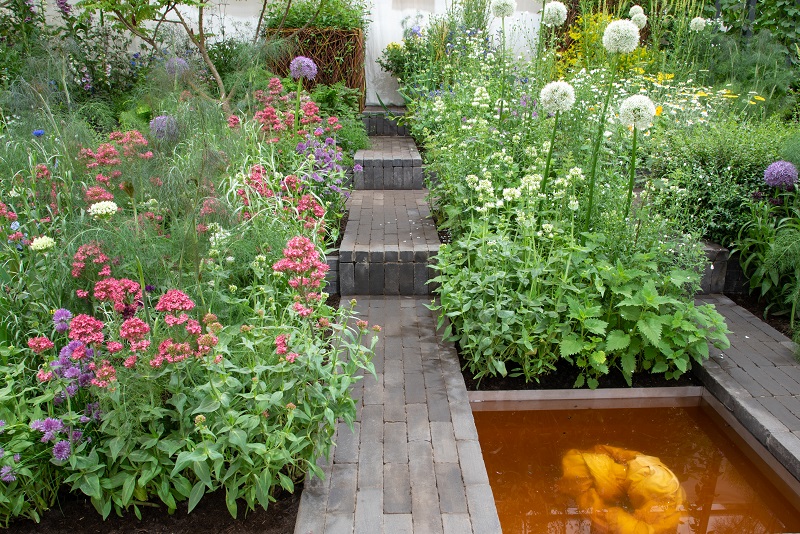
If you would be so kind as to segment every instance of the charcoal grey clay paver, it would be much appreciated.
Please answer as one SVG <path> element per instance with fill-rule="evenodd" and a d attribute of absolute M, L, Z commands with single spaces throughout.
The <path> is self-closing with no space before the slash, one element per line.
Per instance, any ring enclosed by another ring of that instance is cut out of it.
<path fill-rule="evenodd" d="M 357 308 L 361 318 L 384 327 L 374 356 L 379 378 L 368 375 L 363 379 L 365 395 L 361 401 L 361 421 L 355 425 L 356 438 L 344 422 L 337 428 L 337 445 L 326 481 L 310 480 L 303 492 L 295 534 L 323 534 L 331 532 L 352 532 L 356 534 L 403 533 L 427 534 L 440 532 L 487 534 L 500 533 L 501 529 L 479 444 L 456 354 L 452 346 L 436 336 L 434 313 L 425 306 L 427 298 L 410 296 L 359 296 Z M 436 394 L 442 396 L 444 407 L 458 407 L 461 416 L 443 421 L 431 421 L 428 409 L 428 384 L 437 388 Z M 384 383 L 394 387 L 400 375 L 406 386 L 405 396 L 387 393 Z M 376 388 L 383 389 L 379 404 L 365 404 L 367 392 Z M 403 420 L 386 416 L 396 412 L 397 403 L 402 407 Z"/>

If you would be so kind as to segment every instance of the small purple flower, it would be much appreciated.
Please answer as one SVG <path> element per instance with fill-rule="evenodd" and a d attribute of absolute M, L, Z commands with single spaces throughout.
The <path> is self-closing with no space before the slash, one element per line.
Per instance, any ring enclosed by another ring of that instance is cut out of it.
<path fill-rule="evenodd" d="M 58 7 L 61 12 L 65 15 L 69 15 L 72 9 L 72 6 L 66 1 L 68 0 L 56 0 L 57 7 Z"/>
<path fill-rule="evenodd" d="M 165 69 L 168 74 L 172 76 L 181 76 L 189 71 L 190 67 L 188 63 L 185 59 L 178 57 L 172 57 L 166 61 L 165 65 Z"/>
<path fill-rule="evenodd" d="M 42 443 L 46 443 L 53 440 L 64 428 L 63 422 L 59 419 L 53 418 L 49 418 L 42 420 L 36 420 L 30 423 L 31 430 L 36 430 L 43 433 L 41 440 Z"/>
<path fill-rule="evenodd" d="M 0 447 L 0 459 L 2 459 L 5 454 L 5 452 L 4 448 Z"/>
<path fill-rule="evenodd" d="M 83 432 L 79 430 L 75 430 L 71 433 L 70 440 L 73 444 L 79 442 L 82 437 L 83 433 Z"/>
<path fill-rule="evenodd" d="M 10 483 L 15 481 L 16 477 L 12 467 L 10 466 L 3 466 L 0 470 L 0 478 L 3 482 Z"/>
<path fill-rule="evenodd" d="M 155 291 L 155 286 L 148 284 L 146 285 L 145 286 L 145 291 L 149 293 Z"/>
<path fill-rule="evenodd" d="M 0 420 L 0 433 L 1 435 L 4 431 L 4 427 L 6 426 L 6 421 L 4 420 Z"/>
<path fill-rule="evenodd" d="M 353 168 L 353 171 L 356 172 L 362 172 L 363 170 L 363 166 L 359 164 L 355 164 Z"/>
<path fill-rule="evenodd" d="M 301 79 L 313 80 L 317 74 L 317 67 L 313 60 L 304 56 L 297 56 L 290 62 L 290 74 L 293 79 Z"/>
<path fill-rule="evenodd" d="M 34 136 L 38 138 L 44 136 L 45 132 L 45 130 L 41 129 L 36 129 L 32 131 L 33 135 Z"/>
<path fill-rule="evenodd" d="M 780 188 L 788 191 L 793 189 L 798 180 L 798 170 L 792 162 L 780 160 L 773 163 L 768 166 L 764 175 L 764 180 L 767 185 Z"/>
<path fill-rule="evenodd" d="M 62 348 L 59 354 L 60 359 L 64 359 L 65 360 L 70 359 L 74 351 L 83 346 L 83 342 L 77 340 L 73 340 Z"/>
<path fill-rule="evenodd" d="M 14 463 L 15 462 L 19 462 L 21 458 L 21 455 L 18 453 L 13 456 Z"/>
<path fill-rule="evenodd" d="M 61 440 L 54 445 L 52 452 L 55 459 L 62 461 L 68 459 L 71 453 L 71 445 L 69 441 L 65 440 Z"/>
<path fill-rule="evenodd" d="M 73 316 L 71 312 L 66 309 L 62 308 L 55 311 L 53 317 L 53 321 L 55 325 L 55 330 L 60 333 L 64 333 L 69 327 L 69 322 Z"/>
<path fill-rule="evenodd" d="M 421 37 L 422 35 L 421 29 L 420 26 L 416 24 L 412 26 L 410 30 L 411 34 L 417 37 Z"/>
<path fill-rule="evenodd" d="M 165 141 L 177 141 L 179 134 L 179 129 L 177 121 L 174 117 L 167 115 L 162 115 L 156 117 L 150 121 L 150 133 L 155 139 Z"/>

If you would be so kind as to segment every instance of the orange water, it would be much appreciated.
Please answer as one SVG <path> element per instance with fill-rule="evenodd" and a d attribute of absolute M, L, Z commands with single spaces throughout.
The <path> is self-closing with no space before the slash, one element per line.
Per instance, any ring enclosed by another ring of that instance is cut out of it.
<path fill-rule="evenodd" d="M 598 532 L 576 506 L 575 500 L 559 491 L 562 474 L 561 457 L 570 449 L 587 450 L 598 444 L 611 445 L 658 457 L 679 479 L 688 497 L 677 533 L 748 534 L 753 533 L 800 532 L 800 514 L 718 427 L 716 422 L 701 408 L 639 408 L 635 409 L 504 411 L 475 411 L 474 415 L 485 462 L 504 534 L 586 534 Z M 630 503 L 618 502 L 617 506 L 630 509 Z"/>

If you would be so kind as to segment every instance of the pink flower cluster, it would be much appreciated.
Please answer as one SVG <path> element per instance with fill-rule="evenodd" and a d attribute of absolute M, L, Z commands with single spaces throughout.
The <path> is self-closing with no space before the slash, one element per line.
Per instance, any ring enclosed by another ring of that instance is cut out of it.
<path fill-rule="evenodd" d="M 304 236 L 296 236 L 287 241 L 287 246 L 283 251 L 284 257 L 276 262 L 273 266 L 274 271 L 292 273 L 299 275 L 289 280 L 296 288 L 305 287 L 319 287 L 328 269 L 328 265 L 319 259 L 319 252 L 315 244 L 308 238 Z"/>
<path fill-rule="evenodd" d="M 10 222 L 17 221 L 17 214 L 9 210 L 6 204 L 0 202 L 0 217 L 4 218 Z"/>
<path fill-rule="evenodd" d="M 38 337 L 30 338 L 27 343 L 29 348 L 30 348 L 35 352 L 33 353 L 39 354 L 54 347 L 54 343 L 46 337 L 42 336 Z"/>
<path fill-rule="evenodd" d="M 189 311 L 195 307 L 195 304 L 186 294 L 179 290 L 175 289 L 170 289 L 161 297 L 155 307 L 156 311 L 164 312 Z"/>
<path fill-rule="evenodd" d="M 71 275 L 75 278 L 81 277 L 88 262 L 100 266 L 99 276 L 111 276 L 110 263 L 110 259 L 102 250 L 99 242 L 91 242 L 80 246 L 73 258 L 72 269 Z"/>
<path fill-rule="evenodd" d="M 103 201 L 114 201 L 114 195 L 103 187 L 101 186 L 92 186 L 87 189 L 84 194 L 86 202 L 90 204 Z"/>
<path fill-rule="evenodd" d="M 116 368 L 107 360 L 102 360 L 100 367 L 98 368 L 94 362 L 90 363 L 88 367 L 95 373 L 95 377 L 91 381 L 92 385 L 103 388 L 108 387 L 113 382 L 117 381 L 116 372 Z"/>
<path fill-rule="evenodd" d="M 104 335 L 102 331 L 104 323 L 93 317 L 86 314 L 80 314 L 73 318 L 70 324 L 68 338 L 80 341 L 87 345 L 94 343 L 97 344 L 102 344 L 104 340 Z"/>
<path fill-rule="evenodd" d="M 117 279 L 109 277 L 95 283 L 94 290 L 94 297 L 101 302 L 106 301 L 112 302 L 115 311 L 119 313 L 123 313 L 142 298 L 142 291 L 140 283 L 129 279 Z M 132 302 L 128 301 L 129 298 Z"/>
<path fill-rule="evenodd" d="M 304 227 L 308 229 L 314 228 L 315 226 L 323 221 L 325 214 L 325 209 L 316 200 L 312 195 L 306 194 L 301 197 L 297 204 L 298 218 L 304 222 Z M 320 231 L 324 231 L 324 229 L 321 225 Z"/>

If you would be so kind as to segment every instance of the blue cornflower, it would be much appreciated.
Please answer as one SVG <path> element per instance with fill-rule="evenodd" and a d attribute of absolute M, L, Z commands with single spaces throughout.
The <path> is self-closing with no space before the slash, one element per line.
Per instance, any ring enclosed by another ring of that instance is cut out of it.
<path fill-rule="evenodd" d="M 33 135 L 33 136 L 38 137 L 36 138 L 41 137 L 45 134 L 45 130 L 41 129 L 36 129 L 32 131 Z"/>

